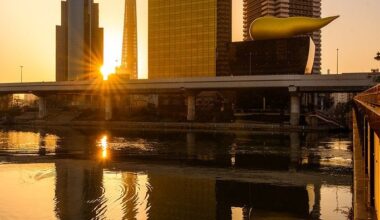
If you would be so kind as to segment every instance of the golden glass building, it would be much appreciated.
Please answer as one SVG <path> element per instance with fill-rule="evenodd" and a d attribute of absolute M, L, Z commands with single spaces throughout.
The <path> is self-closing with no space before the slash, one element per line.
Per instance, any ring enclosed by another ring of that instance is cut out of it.
<path fill-rule="evenodd" d="M 118 68 L 117 73 L 120 74 L 126 74 L 131 79 L 136 79 L 138 78 L 137 47 L 137 25 L 136 4 L 136 0 L 125 0 L 125 5 L 124 26 L 123 39 L 122 56 L 122 60 L 120 68 Z"/>
<path fill-rule="evenodd" d="M 250 25 L 256 18 L 264 16 L 286 17 L 301 16 L 320 18 L 321 16 L 321 0 L 243 0 L 243 17 L 244 27 L 243 25 L 244 40 L 250 40 L 249 31 Z M 315 59 L 314 58 L 313 74 L 321 74 L 321 31 L 319 30 L 311 34 L 310 34 L 316 46 Z"/>
<path fill-rule="evenodd" d="M 149 79 L 210 76 L 229 75 L 228 54 L 228 44 L 231 40 L 231 0 L 149 0 L 148 37 L 148 59 Z"/>

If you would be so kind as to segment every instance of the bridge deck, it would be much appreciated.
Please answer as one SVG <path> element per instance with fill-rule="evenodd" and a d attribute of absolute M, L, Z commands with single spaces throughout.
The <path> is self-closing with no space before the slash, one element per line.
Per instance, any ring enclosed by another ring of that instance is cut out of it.
<path fill-rule="evenodd" d="M 188 90 L 211 90 L 234 89 L 263 88 L 287 88 L 293 86 L 304 92 L 359 92 L 375 85 L 380 79 L 380 74 L 359 73 L 359 74 L 323 75 L 276 75 L 254 76 L 238 76 L 216 77 L 188 78 L 184 78 L 157 80 L 118 80 L 117 78 L 107 81 L 98 80 L 90 81 L 45 82 L 23 83 L 6 83 L 0 84 L 0 93 L 4 94 L 17 93 L 61 93 L 84 92 L 96 92 L 107 88 L 110 92 L 147 93 L 176 92 Z"/>

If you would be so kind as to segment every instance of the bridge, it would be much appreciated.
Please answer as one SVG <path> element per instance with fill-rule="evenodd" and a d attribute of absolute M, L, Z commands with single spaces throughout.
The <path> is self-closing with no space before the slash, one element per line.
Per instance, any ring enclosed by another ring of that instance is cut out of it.
<path fill-rule="evenodd" d="M 26 83 L 4 83 L 0 84 L 0 94 L 29 93 L 39 94 L 44 93 L 93 93 L 98 91 L 107 87 L 110 92 L 135 94 L 154 93 L 175 93 L 187 90 L 217 90 L 236 89 L 259 88 L 283 88 L 296 87 L 299 92 L 361 92 L 373 86 L 380 81 L 380 74 L 366 73 L 354 73 L 350 74 L 330 75 L 278 75 L 242 76 L 183 78 L 156 80 L 117 80 L 117 79 L 106 81 L 99 80 L 85 81 L 46 82 Z"/>
<path fill-rule="evenodd" d="M 280 88 L 287 89 L 290 94 L 290 101 L 291 105 L 290 114 L 290 121 L 291 125 L 298 125 L 300 114 L 300 93 L 331 92 L 361 92 L 375 85 L 380 81 L 380 74 L 368 73 L 353 73 L 351 74 L 329 75 L 278 75 L 244 76 L 209 77 L 189 78 L 166 79 L 158 80 L 124 80 L 117 77 L 113 77 L 107 81 L 100 80 L 84 81 L 48 82 L 24 83 L 6 83 L 0 84 L 0 94 L 33 93 L 39 97 L 39 117 L 44 118 L 47 112 L 46 107 L 46 96 L 53 94 L 96 94 L 103 93 L 105 96 L 105 119 L 109 121 L 112 117 L 112 104 L 111 97 L 115 94 L 147 94 L 184 93 L 187 97 L 187 120 L 192 122 L 195 118 L 195 102 L 196 94 L 202 91 L 212 90 L 215 91 L 263 88 Z"/>
<path fill-rule="evenodd" d="M 354 195 L 354 203 L 355 211 L 359 212 L 368 208 L 374 208 L 377 215 L 377 219 L 380 219 L 380 84 L 358 95 L 354 98 L 355 104 L 353 112 L 353 125 L 354 171 L 354 185 L 356 189 Z M 367 216 L 359 216 L 358 219 L 368 219 Z M 361 203 L 356 201 L 366 201 Z"/>

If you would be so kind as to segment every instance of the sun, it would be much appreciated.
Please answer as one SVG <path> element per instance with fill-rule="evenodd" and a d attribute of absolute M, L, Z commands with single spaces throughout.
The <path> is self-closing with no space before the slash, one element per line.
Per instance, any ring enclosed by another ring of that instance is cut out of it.
<path fill-rule="evenodd" d="M 108 78 L 110 75 L 115 73 L 115 67 L 110 65 L 103 65 L 100 70 L 103 76 L 103 80 L 108 80 Z"/>

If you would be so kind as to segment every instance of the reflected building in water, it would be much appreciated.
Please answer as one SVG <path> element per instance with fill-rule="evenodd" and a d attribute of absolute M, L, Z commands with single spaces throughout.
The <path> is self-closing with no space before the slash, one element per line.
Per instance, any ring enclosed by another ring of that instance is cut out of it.
<path fill-rule="evenodd" d="M 248 183 L 189 176 L 182 174 L 158 173 L 140 174 L 123 171 L 107 172 L 98 164 L 91 162 L 56 161 L 56 199 L 56 215 L 61 219 L 96 219 L 100 218 L 139 219 L 185 219 L 227 219 L 235 219 L 239 216 L 243 216 L 243 219 L 262 218 L 268 216 L 295 219 L 305 218 L 319 219 L 320 214 L 321 190 L 321 185 L 295 186 L 281 186 L 259 183 Z"/>
<path fill-rule="evenodd" d="M 104 200 L 103 177 L 103 168 L 94 163 L 85 163 L 73 161 L 59 161 L 55 163 L 56 171 L 56 182 L 55 191 L 56 213 L 58 218 L 63 219 L 96 219 L 102 216 L 105 211 L 103 206 Z"/>
<path fill-rule="evenodd" d="M 323 190 L 330 193 L 324 197 L 331 197 L 333 189 L 323 188 L 321 182 L 315 181 L 309 184 L 281 185 L 255 182 L 242 182 L 210 178 L 196 173 L 180 173 L 168 170 L 141 172 L 137 171 L 129 172 L 115 163 L 110 171 L 107 163 L 98 162 L 58 161 L 56 165 L 56 208 L 57 216 L 63 219 L 84 218 L 157 219 L 170 219 L 174 216 L 179 219 L 260 219 L 268 216 L 292 219 L 320 219 L 324 217 L 321 213 L 326 212 L 321 205 Z M 256 147 L 259 142 L 262 147 L 256 150 L 270 149 L 279 144 L 284 144 L 283 150 L 276 153 L 287 159 L 279 163 L 291 170 L 290 175 L 296 171 L 300 163 L 301 141 L 299 133 L 292 133 L 288 136 L 284 135 L 274 139 L 264 138 L 268 141 L 248 138 L 249 136 L 242 134 L 234 141 L 238 144 L 231 145 L 231 158 L 226 157 L 226 162 L 231 163 L 233 156 L 235 165 L 244 166 L 243 162 L 249 158 L 243 159 L 239 147 L 250 140 L 254 140 Z M 191 159 L 210 160 L 218 157 L 210 151 L 206 154 L 201 153 L 202 145 L 198 146 L 197 142 L 202 142 L 202 135 L 198 136 L 193 133 L 188 133 L 184 136 L 187 140 L 186 151 Z M 276 166 L 266 169 L 276 170 Z M 207 156 L 195 156 L 200 153 Z M 271 156 L 266 159 L 274 161 Z M 337 212 L 342 210 L 337 206 Z"/>
<path fill-rule="evenodd" d="M 175 176 L 170 174 L 149 174 L 150 183 L 153 189 L 149 198 L 149 202 L 151 206 L 149 213 L 150 219 L 172 219 L 174 215 L 176 219 L 191 220 L 196 219 L 203 220 L 216 219 L 216 200 L 215 181 L 199 178 L 187 177 L 183 175 L 179 176 Z"/>
<path fill-rule="evenodd" d="M 300 181 L 294 179 L 311 173 L 302 172 L 311 162 L 320 165 L 319 161 L 325 158 L 323 150 L 334 147 L 338 149 L 345 147 L 336 145 L 337 141 L 325 145 L 321 144 L 329 141 L 316 136 L 305 136 L 299 133 L 282 134 L 237 132 L 233 134 L 187 133 L 169 132 L 162 134 L 145 132 L 144 141 L 137 132 L 113 131 L 68 130 L 64 129 L 54 132 L 42 129 L 37 133 L 31 133 L 35 151 L 42 146 L 58 145 L 51 133 L 55 133 L 65 137 L 60 140 L 56 153 L 58 158 L 69 156 L 71 160 L 55 160 L 55 167 L 55 212 L 59 219 L 170 219 L 174 216 L 179 219 L 260 219 L 268 216 L 295 219 L 337 219 L 330 216 L 338 215 L 343 216 L 344 207 L 351 207 L 346 203 L 352 201 L 349 196 L 339 197 L 341 189 L 350 191 L 349 183 L 332 180 L 319 170 L 314 170 L 308 178 Z M 153 159 L 163 155 L 181 161 L 181 166 L 143 165 L 143 168 L 122 162 L 143 153 L 145 158 Z M 95 162 L 94 155 L 100 156 L 103 144 L 110 153 L 109 159 L 105 161 L 98 157 Z M 241 179 L 228 175 L 249 168 L 248 178 Z M 289 177 L 276 177 L 273 183 L 271 176 L 276 176 L 279 170 Z M 13 143 L 23 134 L 10 133 Z M 259 172 L 265 178 L 250 178 Z M 0 138 L 7 139 L 6 133 L 0 133 Z M 324 185 L 324 181 L 334 187 Z M 159 138 L 161 143 L 153 142 Z M 198 166 L 182 166 L 188 164 Z M 119 148 L 125 148 L 123 153 Z M 81 160 L 76 160 L 78 155 Z"/>

